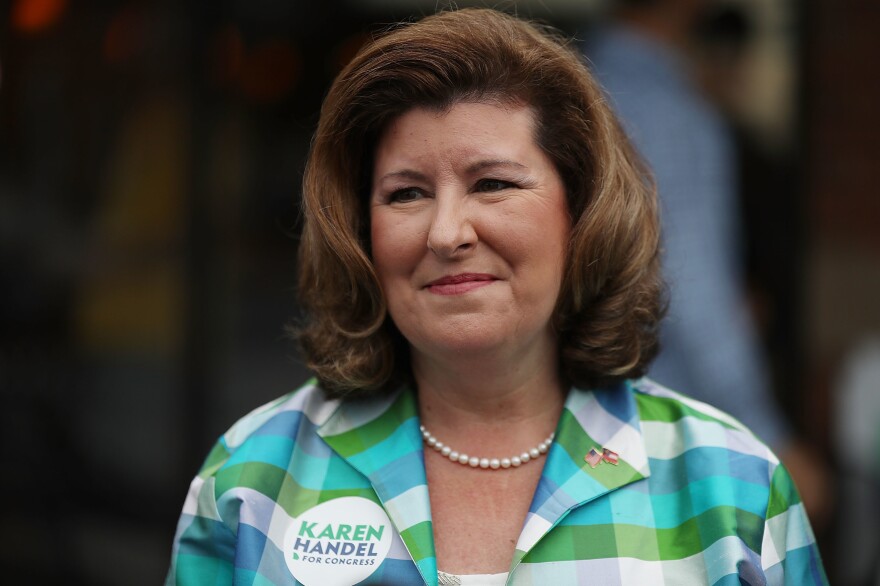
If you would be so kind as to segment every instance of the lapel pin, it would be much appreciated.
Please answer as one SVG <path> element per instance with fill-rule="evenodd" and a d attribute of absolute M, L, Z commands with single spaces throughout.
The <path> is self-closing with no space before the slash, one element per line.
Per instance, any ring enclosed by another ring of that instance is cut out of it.
<path fill-rule="evenodd" d="M 606 448 L 603 448 L 603 455 L 602 457 L 603 461 L 608 462 L 608 463 L 616 466 L 619 462 L 619 455 L 615 452 Z"/>
<path fill-rule="evenodd" d="M 584 459 L 592 468 L 596 468 L 603 461 L 616 466 L 619 462 L 619 455 L 615 452 L 606 448 L 600 449 L 594 446 L 590 450 Z"/>
<path fill-rule="evenodd" d="M 585 457 L 585 461 L 593 468 L 600 464 L 602 460 L 602 453 L 598 451 L 597 447 L 593 447 Z"/>

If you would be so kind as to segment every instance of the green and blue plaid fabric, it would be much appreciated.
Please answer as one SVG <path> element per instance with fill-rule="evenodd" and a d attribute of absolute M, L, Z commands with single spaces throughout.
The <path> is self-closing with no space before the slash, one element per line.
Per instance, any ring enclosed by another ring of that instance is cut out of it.
<path fill-rule="evenodd" d="M 508 585 L 782 584 L 802 585 L 827 583 L 813 535 L 795 487 L 780 461 L 740 423 L 719 411 L 643 379 L 611 389 L 570 391 L 510 568 Z M 248 415 L 222 436 L 191 486 L 178 527 L 167 584 L 293 585 L 310 581 L 315 572 L 326 571 L 316 584 L 438 584 L 422 441 L 414 395 L 406 389 L 388 397 L 351 401 L 327 400 L 319 387 L 312 383 Z M 383 528 L 364 525 L 314 522 L 337 504 L 377 510 L 388 522 L 387 552 L 368 549 L 379 543 Z M 591 448 L 608 449 L 620 456 L 616 466 L 604 461 L 593 467 L 584 460 Z M 371 564 L 366 568 L 343 570 L 329 564 Z M 306 560 L 321 562 L 325 565 L 298 572 Z"/>

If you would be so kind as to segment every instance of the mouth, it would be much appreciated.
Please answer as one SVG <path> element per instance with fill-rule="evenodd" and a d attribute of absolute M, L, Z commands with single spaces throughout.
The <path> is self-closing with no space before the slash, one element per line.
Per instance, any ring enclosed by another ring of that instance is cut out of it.
<path fill-rule="evenodd" d="M 429 292 L 440 295 L 457 295 L 490 285 L 499 279 L 493 275 L 478 273 L 463 273 L 461 274 L 444 276 L 428 283 L 425 287 Z"/>

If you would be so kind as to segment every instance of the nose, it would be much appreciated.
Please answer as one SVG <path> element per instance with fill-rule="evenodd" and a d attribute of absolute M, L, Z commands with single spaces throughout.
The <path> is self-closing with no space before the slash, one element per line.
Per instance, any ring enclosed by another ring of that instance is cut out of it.
<path fill-rule="evenodd" d="M 473 225 L 468 203 L 465 196 L 438 193 L 435 200 L 434 213 L 428 235 L 427 246 L 437 256 L 443 258 L 454 258 L 462 255 L 476 247 L 477 235 Z"/>

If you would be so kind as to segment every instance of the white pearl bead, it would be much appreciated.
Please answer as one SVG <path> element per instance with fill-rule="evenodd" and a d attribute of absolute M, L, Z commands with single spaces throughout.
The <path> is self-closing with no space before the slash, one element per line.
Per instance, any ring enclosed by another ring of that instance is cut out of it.
<path fill-rule="evenodd" d="M 440 441 L 427 430 L 423 424 L 419 428 L 425 443 L 452 461 L 475 468 L 496 470 L 502 468 L 518 467 L 547 453 L 551 447 L 555 434 L 553 433 L 543 442 L 523 453 L 509 458 L 483 458 L 471 457 L 464 453 L 460 453 L 454 450 L 449 446 Z"/>

